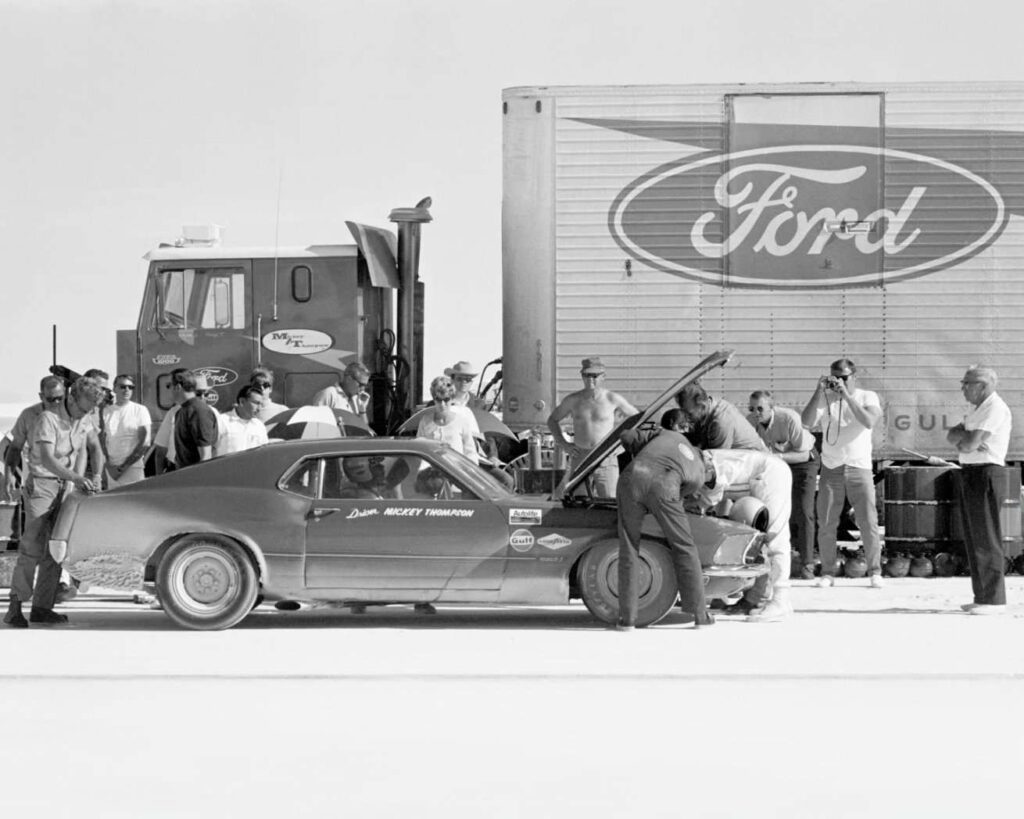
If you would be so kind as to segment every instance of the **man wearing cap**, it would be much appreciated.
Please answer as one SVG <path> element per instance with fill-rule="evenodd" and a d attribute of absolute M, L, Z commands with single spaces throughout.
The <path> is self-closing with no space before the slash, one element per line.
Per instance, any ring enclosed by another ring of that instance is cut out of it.
<path fill-rule="evenodd" d="M 368 369 L 362 362 L 354 361 L 349 363 L 340 375 L 338 383 L 320 390 L 313 398 L 313 404 L 351 412 L 366 420 L 370 396 L 366 390 L 371 376 Z"/>
<path fill-rule="evenodd" d="M 205 377 L 186 372 L 180 375 L 174 383 L 175 400 L 181 404 L 174 420 L 175 463 L 178 469 L 211 459 L 218 435 L 218 425 L 216 413 L 201 397 L 208 388 Z"/>
<path fill-rule="evenodd" d="M 973 366 L 967 370 L 961 381 L 961 391 L 971 407 L 963 421 L 948 431 L 947 439 L 958 451 L 961 468 L 956 478 L 963 523 L 964 537 L 973 590 L 973 602 L 963 605 L 963 609 L 973 615 L 1001 614 L 1007 609 L 1004 573 L 1005 564 L 1000 520 L 1001 494 L 999 485 L 1010 439 L 1012 416 L 1008 406 L 995 391 L 998 376 L 990 366 Z"/>
<path fill-rule="evenodd" d="M 574 470 L 600 441 L 614 429 L 618 420 L 630 417 L 639 411 L 624 398 L 604 387 L 606 369 L 600 357 L 592 356 L 582 360 L 581 375 L 585 387 L 565 397 L 550 415 L 547 422 L 556 444 L 571 456 L 570 470 Z M 617 457 L 609 456 L 594 471 L 588 481 L 594 497 L 615 498 L 619 471 Z M 573 439 L 570 443 L 563 433 L 561 422 L 567 417 L 572 419 Z"/>

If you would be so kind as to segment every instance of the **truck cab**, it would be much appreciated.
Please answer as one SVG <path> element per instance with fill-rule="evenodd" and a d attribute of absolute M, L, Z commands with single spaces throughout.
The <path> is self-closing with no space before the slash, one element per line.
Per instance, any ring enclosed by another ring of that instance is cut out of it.
<path fill-rule="evenodd" d="M 421 361 L 422 311 L 409 350 L 394 349 L 399 338 L 395 333 L 396 298 L 403 301 L 403 275 L 414 296 L 406 301 L 422 306 L 423 291 L 414 262 L 401 265 L 402 249 L 393 232 L 348 222 L 354 243 L 289 247 L 226 247 L 221 244 L 219 225 L 187 226 L 178 242 L 162 245 L 145 255 L 149 269 L 136 328 L 117 332 L 117 369 L 136 377 L 136 400 L 146 405 L 157 423 L 173 404 L 170 373 L 182 367 L 204 376 L 215 396 L 209 396 L 218 410 L 228 409 L 256 366 L 269 367 L 275 374 L 273 401 L 293 407 L 311 403 L 316 392 L 339 381 L 339 375 L 350 362 L 361 361 L 371 370 L 371 426 L 385 433 L 396 416 L 408 415 L 414 390 L 405 360 Z M 411 214 L 420 221 L 430 220 L 425 207 L 393 212 L 392 217 Z"/>

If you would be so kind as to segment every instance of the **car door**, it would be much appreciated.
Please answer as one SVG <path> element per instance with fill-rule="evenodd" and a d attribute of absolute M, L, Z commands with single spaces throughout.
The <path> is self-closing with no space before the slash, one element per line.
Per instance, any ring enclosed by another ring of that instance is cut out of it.
<path fill-rule="evenodd" d="M 479 498 L 440 466 L 412 453 L 367 453 L 322 457 L 307 467 L 315 484 L 306 519 L 305 578 L 307 588 L 342 590 L 384 590 L 422 589 L 458 591 L 499 591 L 505 571 L 508 528 L 504 515 L 491 501 Z"/>

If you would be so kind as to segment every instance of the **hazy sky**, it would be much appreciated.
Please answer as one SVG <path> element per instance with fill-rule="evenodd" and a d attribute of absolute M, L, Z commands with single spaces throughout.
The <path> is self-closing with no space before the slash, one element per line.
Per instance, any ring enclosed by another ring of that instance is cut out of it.
<path fill-rule="evenodd" d="M 59 325 L 59 360 L 76 369 L 115 368 L 114 330 L 134 327 L 144 280 L 143 254 L 190 223 L 216 222 L 226 226 L 225 243 L 273 245 L 280 187 L 280 245 L 349 242 L 346 218 L 386 226 L 389 211 L 432 195 L 434 223 L 424 229 L 421 275 L 427 286 L 426 369 L 428 376 L 461 357 L 480 365 L 500 354 L 501 89 L 529 85 L 819 81 L 1024 80 L 1021 15 L 1007 2 L 795 0 L 791 2 L 566 0 L 279 1 L 70 2 L 0 0 L 0 235 L 4 326 L 0 402 L 29 402 L 50 362 L 51 324 Z"/>

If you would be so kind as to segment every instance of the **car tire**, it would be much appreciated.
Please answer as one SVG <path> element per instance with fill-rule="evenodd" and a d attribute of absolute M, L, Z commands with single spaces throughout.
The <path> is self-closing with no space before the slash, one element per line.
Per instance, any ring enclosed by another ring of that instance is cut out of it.
<path fill-rule="evenodd" d="M 654 624 L 666 616 L 675 604 L 678 594 L 674 567 L 668 550 L 659 544 L 641 540 L 638 573 L 639 606 L 636 626 L 645 626 Z M 589 611 L 601 621 L 611 624 L 618 620 L 619 613 L 618 590 L 618 543 L 613 541 L 596 545 L 584 554 L 578 569 L 578 583 L 582 599 Z"/>
<path fill-rule="evenodd" d="M 239 544 L 223 536 L 206 534 L 190 534 L 173 543 L 157 567 L 156 584 L 163 609 L 174 622 L 187 628 L 201 630 L 227 629 L 241 621 L 253 608 L 258 592 L 258 577 L 252 562 Z"/>

